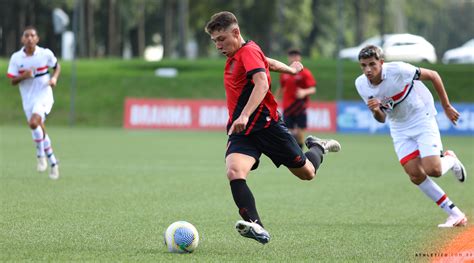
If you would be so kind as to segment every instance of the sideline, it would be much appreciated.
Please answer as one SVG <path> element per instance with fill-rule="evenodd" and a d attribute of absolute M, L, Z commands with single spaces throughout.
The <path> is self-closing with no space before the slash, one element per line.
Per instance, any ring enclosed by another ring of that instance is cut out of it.
<path fill-rule="evenodd" d="M 462 232 L 442 248 L 442 255 L 437 257 L 433 259 L 432 263 L 457 262 L 474 262 L 474 226 L 469 226 L 466 230 Z"/>

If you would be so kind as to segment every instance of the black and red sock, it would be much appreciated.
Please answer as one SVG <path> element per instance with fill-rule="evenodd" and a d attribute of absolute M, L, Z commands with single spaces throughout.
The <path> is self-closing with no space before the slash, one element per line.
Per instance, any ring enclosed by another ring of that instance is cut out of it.
<path fill-rule="evenodd" d="M 255 200 L 251 191 L 247 185 L 245 179 L 237 179 L 230 181 L 230 183 L 233 198 L 236 204 L 239 209 L 239 213 L 244 220 L 249 222 L 253 222 L 263 226 L 258 214 L 255 203 Z"/>

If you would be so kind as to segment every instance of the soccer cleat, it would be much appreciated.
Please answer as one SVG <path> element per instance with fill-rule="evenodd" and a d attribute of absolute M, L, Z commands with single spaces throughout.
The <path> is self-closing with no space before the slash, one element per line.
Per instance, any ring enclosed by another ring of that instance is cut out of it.
<path fill-rule="evenodd" d="M 46 171 L 47 167 L 48 167 L 46 157 L 44 156 L 42 156 L 37 158 L 37 170 L 38 172 L 42 172 Z"/>
<path fill-rule="evenodd" d="M 60 165 L 56 164 L 52 166 L 51 165 L 51 169 L 49 174 L 49 178 L 53 180 L 57 180 L 59 177 L 59 166 Z"/>
<path fill-rule="evenodd" d="M 339 152 L 341 148 L 341 146 L 339 142 L 333 139 L 322 139 L 309 135 L 305 140 L 305 145 L 306 145 L 308 149 L 316 145 L 318 145 L 323 149 L 325 154 L 329 152 Z"/>
<path fill-rule="evenodd" d="M 455 153 L 451 150 L 448 150 L 442 155 L 447 156 L 451 156 L 455 158 L 456 159 L 456 163 L 455 164 L 452 168 L 451 170 L 452 170 L 454 175 L 458 181 L 463 182 L 465 181 L 467 177 L 467 173 L 465 168 L 464 166 L 457 157 Z"/>
<path fill-rule="evenodd" d="M 450 215 L 445 223 L 437 225 L 439 226 L 437 227 L 444 228 L 459 227 L 468 225 L 467 224 L 467 217 L 463 214 L 462 214 L 459 216 Z"/>
<path fill-rule="evenodd" d="M 262 244 L 267 244 L 270 240 L 270 235 L 263 227 L 256 223 L 240 220 L 236 223 L 235 227 L 241 236 L 254 239 Z"/>

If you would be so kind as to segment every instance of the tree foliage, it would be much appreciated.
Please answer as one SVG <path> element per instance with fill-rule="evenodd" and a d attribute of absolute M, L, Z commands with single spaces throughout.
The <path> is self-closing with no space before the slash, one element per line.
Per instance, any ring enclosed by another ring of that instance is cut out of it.
<path fill-rule="evenodd" d="M 184 56 L 186 44 L 190 41 L 197 43 L 199 56 L 207 56 L 217 54 L 204 31 L 205 24 L 213 13 L 224 10 L 234 12 L 238 17 L 244 37 L 258 42 L 268 55 L 283 55 L 289 47 L 300 47 L 305 55 L 313 57 L 329 57 L 337 54 L 338 42 L 338 33 L 342 34 L 341 45 L 346 47 L 358 44 L 363 40 L 382 32 L 387 33 L 407 32 L 423 36 L 435 46 L 439 56 L 447 49 L 458 46 L 474 36 L 474 2 L 469 0 L 399 0 L 395 1 L 385 0 L 245 0 L 237 1 L 215 0 L 31 0 L 0 0 L 0 56 L 8 56 L 20 47 L 19 41 L 24 27 L 31 24 L 37 27 L 42 40 L 40 44 L 49 47 L 58 53 L 61 47 L 61 37 L 53 32 L 51 13 L 54 8 L 61 8 L 70 16 L 69 30 L 72 30 L 72 22 L 75 13 L 78 19 L 77 50 L 80 57 L 122 56 L 124 50 L 131 50 L 133 56 L 141 56 L 145 46 L 154 45 L 159 34 L 167 56 Z"/>

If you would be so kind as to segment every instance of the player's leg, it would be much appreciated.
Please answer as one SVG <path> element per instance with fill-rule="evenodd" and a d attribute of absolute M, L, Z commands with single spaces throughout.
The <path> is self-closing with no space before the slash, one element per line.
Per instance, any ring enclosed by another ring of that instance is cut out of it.
<path fill-rule="evenodd" d="M 29 116 L 28 124 L 31 130 L 33 141 L 35 142 L 37 159 L 37 171 L 42 172 L 44 172 L 47 168 L 47 162 L 44 150 L 44 132 L 43 128 L 41 124 L 42 123 L 42 119 L 40 115 L 36 113 L 32 113 L 30 117 Z"/>
<path fill-rule="evenodd" d="M 59 179 L 59 168 L 58 163 L 53 151 L 50 138 L 46 131 L 44 123 L 46 119 L 46 116 L 51 110 L 53 103 L 49 101 L 38 101 L 34 106 L 32 112 L 32 118 L 37 122 L 34 124 L 40 126 L 43 133 L 42 148 L 43 154 L 48 158 L 50 165 L 50 170 L 49 177 L 52 179 Z M 31 126 L 31 120 L 30 122 L 30 128 Z"/>
<path fill-rule="evenodd" d="M 300 132 L 298 127 L 293 127 L 295 128 L 290 128 L 289 130 L 292 135 L 296 141 L 297 143 L 300 147 L 301 148 L 303 148 L 303 145 L 304 141 L 299 142 L 301 141 L 299 140 Z"/>
<path fill-rule="evenodd" d="M 226 154 L 226 168 L 227 178 L 229 178 L 232 195 L 235 203 L 239 210 L 239 213 L 243 220 L 238 220 L 235 226 L 240 235 L 245 237 L 254 239 L 263 244 L 268 243 L 270 239 L 269 233 L 263 228 L 263 224 L 259 216 L 253 194 L 247 184 L 246 179 L 250 171 L 257 168 L 258 164 L 258 160 L 261 154 L 252 144 L 248 137 L 244 136 L 231 136 L 228 142 L 228 146 Z"/>
<path fill-rule="evenodd" d="M 428 176 L 423 168 L 421 159 L 417 157 L 406 162 L 403 166 L 404 170 L 409 176 L 411 181 L 428 197 L 432 200 L 442 209 L 450 216 L 457 218 L 459 220 L 458 224 L 465 224 L 464 220 L 465 218 L 464 214 L 456 207 L 446 194 L 441 187 L 437 184 Z M 451 226 L 457 225 L 456 223 Z"/>
<path fill-rule="evenodd" d="M 298 137 L 299 135 L 298 121 L 297 116 L 293 116 L 285 115 L 284 118 L 284 123 L 285 125 L 288 129 L 290 133 L 294 138 L 297 142 L 301 149 L 302 147 L 303 149 L 303 144 L 304 142 L 303 137 L 300 141 Z"/>
<path fill-rule="evenodd" d="M 304 142 L 304 134 L 302 129 L 298 127 L 297 127 L 292 130 L 292 133 L 294 137 L 297 142 L 297 143 L 303 150 Z"/>
<path fill-rule="evenodd" d="M 432 200 L 442 209 L 449 215 L 448 219 L 445 224 L 440 224 L 439 227 L 444 227 L 463 226 L 467 223 L 467 219 L 463 213 L 456 207 L 446 194 L 441 187 L 437 184 L 427 175 L 422 166 L 420 157 L 417 157 L 406 162 L 403 166 L 404 170 L 409 176 L 411 181 L 428 197 Z"/>
<path fill-rule="evenodd" d="M 427 176 L 435 177 L 440 177 L 443 173 L 442 163 L 442 158 L 440 158 L 440 154 L 442 147 L 442 145 L 438 130 L 433 131 L 426 130 L 416 138 L 421 159 L 420 161 L 421 169 L 425 172 Z M 465 225 L 467 223 L 467 219 L 458 207 L 454 205 L 454 204 L 440 187 L 428 177 L 427 179 L 418 186 L 426 193 L 433 201 L 449 215 L 448 219 L 445 223 L 440 225 L 440 227 L 449 227 L 461 225 Z"/>
<path fill-rule="evenodd" d="M 424 168 L 422 160 L 426 158 L 425 163 L 433 162 L 436 166 L 441 166 L 440 161 L 435 158 L 437 151 L 439 155 L 439 149 L 433 149 L 436 147 L 425 147 L 421 146 L 419 150 L 419 145 L 416 141 L 399 134 L 391 134 L 394 139 L 394 146 L 401 164 L 413 183 L 429 198 L 435 202 L 439 207 L 449 214 L 449 222 L 450 226 L 465 225 L 467 220 L 457 207 L 453 204 L 439 185 L 438 185 L 429 177 Z M 426 168 L 433 174 L 439 173 L 440 167 L 435 167 L 433 168 Z M 423 158 L 419 158 L 421 153 Z M 443 224 L 439 226 L 446 226 Z"/>
<path fill-rule="evenodd" d="M 320 139 L 309 135 L 305 141 L 308 151 L 304 153 L 307 159 L 305 165 L 299 168 L 289 168 L 292 173 L 301 179 L 305 180 L 309 180 L 313 179 L 316 174 L 318 169 L 323 161 L 323 155 L 329 152 L 336 152 L 340 151 L 341 147 L 339 143 L 335 140 L 331 139 Z"/>
<path fill-rule="evenodd" d="M 318 139 L 310 140 L 306 144 L 309 150 L 304 154 L 302 150 L 298 145 L 295 139 L 286 127 L 281 121 L 272 125 L 260 133 L 255 139 L 263 153 L 269 157 L 278 168 L 282 164 L 286 166 L 294 175 L 303 180 L 311 180 L 316 176 L 316 171 L 322 162 L 325 151 L 323 140 Z"/>
<path fill-rule="evenodd" d="M 458 181 L 464 183 L 467 177 L 467 171 L 462 163 L 458 158 L 455 153 L 451 150 L 447 150 L 447 152 L 446 150 L 441 158 L 442 166 L 442 173 L 444 174 L 449 170 L 451 170 Z"/>
<path fill-rule="evenodd" d="M 44 150 L 49 162 L 51 168 L 50 173 L 49 175 L 51 179 L 58 179 L 59 177 L 59 167 L 58 162 L 55 155 L 53 151 L 51 140 L 48 134 L 46 133 L 45 132 L 44 145 Z"/>
<path fill-rule="evenodd" d="M 427 156 L 421 159 L 421 165 L 426 174 L 431 177 L 439 177 L 443 175 L 443 172 L 441 159 L 439 155 L 433 155 L 431 156 Z"/>
<path fill-rule="evenodd" d="M 246 182 L 246 179 L 252 167 L 256 162 L 255 158 L 244 154 L 238 153 L 231 153 L 226 158 L 226 164 L 227 176 L 229 180 L 233 198 L 239 210 L 239 213 L 245 221 L 254 222 L 263 225 L 260 219 L 256 208 L 255 201 L 253 195 Z"/>
<path fill-rule="evenodd" d="M 303 112 L 296 117 L 296 126 L 294 130 L 294 136 L 299 146 L 303 149 L 304 141 L 304 132 L 307 126 L 307 116 L 306 112 Z"/>
<path fill-rule="evenodd" d="M 235 226 L 240 235 L 245 237 L 254 239 L 263 244 L 269 243 L 270 235 L 264 228 L 257 211 L 254 197 L 246 182 L 246 179 L 251 169 L 256 162 L 255 158 L 244 154 L 236 153 L 232 153 L 226 157 L 227 176 L 230 182 L 233 199 L 239 210 L 239 213 L 243 220 L 238 220 Z"/>
<path fill-rule="evenodd" d="M 440 158 L 440 155 L 443 147 L 437 123 L 434 118 L 426 122 L 424 132 L 416 138 L 421 156 L 427 158 L 422 158 L 422 164 L 428 176 L 439 177 L 451 170 L 456 179 L 463 183 L 467 176 L 466 170 L 454 152 L 448 149 Z"/>

